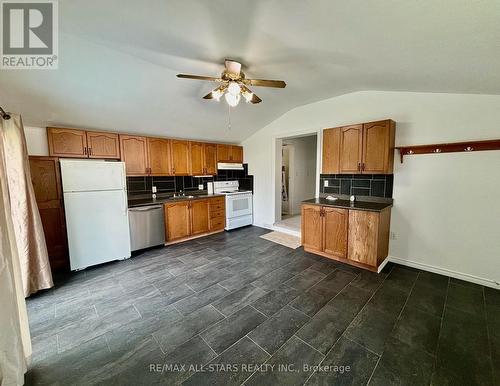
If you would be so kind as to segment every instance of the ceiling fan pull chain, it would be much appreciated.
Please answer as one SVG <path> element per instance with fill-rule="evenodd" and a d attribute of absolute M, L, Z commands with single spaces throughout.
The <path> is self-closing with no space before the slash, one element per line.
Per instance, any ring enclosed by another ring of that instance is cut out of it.
<path fill-rule="evenodd" d="M 232 126 L 231 128 L 231 106 L 228 105 L 228 130 L 231 130 Z"/>

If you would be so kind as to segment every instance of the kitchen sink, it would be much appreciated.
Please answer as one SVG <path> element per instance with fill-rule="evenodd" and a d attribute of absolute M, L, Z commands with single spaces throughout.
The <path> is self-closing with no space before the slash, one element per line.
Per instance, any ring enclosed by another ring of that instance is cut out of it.
<path fill-rule="evenodd" d="M 175 200 L 192 199 L 196 197 L 192 195 L 191 195 L 187 196 L 182 196 L 170 197 L 169 200 Z"/>

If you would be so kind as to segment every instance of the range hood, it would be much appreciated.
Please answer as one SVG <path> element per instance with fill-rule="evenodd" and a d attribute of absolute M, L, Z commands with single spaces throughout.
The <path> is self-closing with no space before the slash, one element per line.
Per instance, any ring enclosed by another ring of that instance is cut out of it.
<path fill-rule="evenodd" d="M 217 169 L 220 170 L 244 170 L 243 165 L 242 163 L 218 163 L 217 165 Z"/>

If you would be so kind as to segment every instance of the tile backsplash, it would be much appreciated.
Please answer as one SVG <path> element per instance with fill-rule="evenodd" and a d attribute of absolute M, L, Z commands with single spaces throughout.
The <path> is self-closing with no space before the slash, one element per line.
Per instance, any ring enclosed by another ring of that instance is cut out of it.
<path fill-rule="evenodd" d="M 379 197 L 392 198 L 393 190 L 393 174 L 384 175 L 376 174 L 321 174 L 320 177 L 320 193 L 343 194 L 361 196 L 374 196 Z M 325 181 L 328 181 L 328 187 L 324 186 Z"/>
<path fill-rule="evenodd" d="M 203 184 L 203 189 L 206 190 L 208 182 L 234 180 L 238 180 L 240 185 L 240 189 L 253 190 L 253 176 L 248 174 L 248 165 L 244 163 L 244 170 L 218 170 L 218 174 L 212 177 L 170 176 L 164 176 L 160 177 L 154 176 L 127 177 L 127 188 L 129 196 L 147 194 L 152 193 L 152 186 L 156 186 L 158 193 L 172 193 L 182 191 L 198 190 L 198 185 Z"/>

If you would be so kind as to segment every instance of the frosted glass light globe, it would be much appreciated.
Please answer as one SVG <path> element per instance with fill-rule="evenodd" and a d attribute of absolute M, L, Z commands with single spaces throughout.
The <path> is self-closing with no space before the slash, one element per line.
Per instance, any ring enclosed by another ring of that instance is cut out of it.
<path fill-rule="evenodd" d="M 228 92 L 228 93 L 225 94 L 226 103 L 227 102 L 229 106 L 233 107 L 237 106 L 239 102 L 241 97 L 240 94 L 238 94 L 234 95 Z"/>
<path fill-rule="evenodd" d="M 229 83 L 228 88 L 228 93 L 229 93 L 235 96 L 239 94 L 240 92 L 240 87 L 238 84 L 238 83 L 232 81 L 232 82 Z"/>

